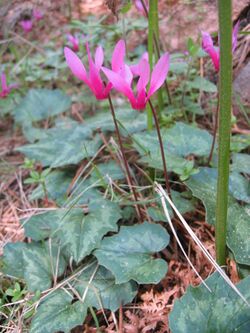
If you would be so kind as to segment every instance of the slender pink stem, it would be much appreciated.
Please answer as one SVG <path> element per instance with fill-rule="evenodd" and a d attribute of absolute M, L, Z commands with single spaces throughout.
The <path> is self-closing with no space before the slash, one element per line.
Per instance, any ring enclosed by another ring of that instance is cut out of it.
<path fill-rule="evenodd" d="M 123 159 L 129 185 L 133 193 L 134 199 L 136 203 L 136 210 L 138 217 L 141 222 L 143 222 L 143 216 L 140 205 L 138 203 L 138 197 L 135 188 L 134 188 L 132 179 L 129 166 L 127 161 L 123 145 L 119 129 L 113 105 L 112 100 L 110 95 L 108 95 L 108 98 L 111 111 L 113 119 L 115 126 L 116 133 L 118 138 L 119 144 Z"/>
<path fill-rule="evenodd" d="M 166 188 L 169 196 L 171 199 L 171 192 L 169 180 L 167 170 L 166 160 L 164 150 L 163 143 L 160 130 L 159 124 L 156 111 L 155 110 L 150 99 L 148 101 L 153 115 L 157 132 L 160 148 L 163 165 L 163 169 L 165 181 Z"/>

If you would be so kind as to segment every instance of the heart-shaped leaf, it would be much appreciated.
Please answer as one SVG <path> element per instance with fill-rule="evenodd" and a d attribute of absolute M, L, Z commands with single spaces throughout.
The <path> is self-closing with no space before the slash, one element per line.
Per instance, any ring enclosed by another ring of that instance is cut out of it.
<path fill-rule="evenodd" d="M 24 278 L 30 291 L 45 290 L 51 287 L 53 277 L 60 276 L 64 272 L 66 265 L 64 258 L 60 255 L 60 248 L 54 244 L 52 246 L 49 241 L 43 244 L 33 242 L 31 243 L 9 243 L 4 248 L 4 273 L 15 277 Z"/>
<path fill-rule="evenodd" d="M 227 244 L 233 253 L 237 262 L 246 265 L 250 265 L 250 228 L 249 219 L 250 213 L 248 208 L 239 205 L 232 196 L 229 196 L 227 231 Z M 200 168 L 200 172 L 196 175 L 192 175 L 186 183 L 188 187 L 192 190 L 193 195 L 202 200 L 206 209 L 206 221 L 211 224 L 215 224 L 216 196 L 217 170 L 209 168 Z"/>
<path fill-rule="evenodd" d="M 105 267 L 101 266 L 97 267 L 96 265 L 92 265 L 81 273 L 77 278 L 74 288 L 78 291 L 79 294 L 82 298 L 86 293 L 85 299 L 85 303 L 89 304 L 97 309 L 103 309 L 101 308 L 109 309 L 112 311 L 116 311 L 120 306 L 122 304 L 126 304 L 132 301 L 136 295 L 137 291 L 137 285 L 134 281 L 130 281 L 126 283 L 120 284 L 116 284 L 114 276 Z"/>
<path fill-rule="evenodd" d="M 162 136 L 165 154 L 168 155 L 169 154 L 179 156 L 187 156 L 193 154 L 199 156 L 205 156 L 209 154 L 212 141 L 212 137 L 207 131 L 185 124 L 181 122 L 177 122 L 174 126 L 169 129 L 162 131 Z M 134 139 L 134 145 L 141 155 L 149 154 L 153 158 L 156 156 L 160 155 L 160 148 L 158 139 L 156 131 L 151 131 L 151 132 L 135 134 L 133 137 Z"/>
<path fill-rule="evenodd" d="M 205 281 L 212 291 L 213 292 L 208 291 L 204 285 L 200 285 L 199 287 L 189 287 L 185 295 L 181 297 L 181 299 L 175 301 L 173 309 L 169 316 L 170 328 L 172 333 L 233 333 L 248 333 L 250 325 L 250 313 L 249 308 L 230 286 L 216 273 L 215 273 Z M 250 302 L 250 276 L 239 283 L 237 287 L 247 300 Z"/>
<path fill-rule="evenodd" d="M 103 200 L 93 201 L 89 206 L 89 212 L 86 216 L 81 209 L 61 209 L 34 216 L 28 221 L 24 222 L 25 234 L 35 240 L 41 240 L 45 237 L 59 238 L 64 247 L 64 252 L 72 256 L 77 263 L 99 246 L 102 238 L 108 231 L 117 231 L 117 221 L 121 218 L 120 209 L 118 205 L 112 202 Z"/>
<path fill-rule="evenodd" d="M 79 301 L 72 303 L 74 297 L 69 293 L 62 289 L 60 289 L 55 291 L 51 294 L 45 298 L 39 306 L 31 324 L 30 333 L 54 333 L 59 331 L 68 332 L 74 327 L 83 323 L 87 313 L 87 306 Z"/>
<path fill-rule="evenodd" d="M 58 89 L 57 90 L 41 89 L 30 89 L 27 95 L 23 99 L 20 103 L 16 110 L 15 114 L 15 118 L 17 122 L 22 123 L 23 125 L 51 117 L 60 113 L 67 111 L 71 105 L 71 101 L 69 97 L 62 91 Z"/>
<path fill-rule="evenodd" d="M 153 259 L 153 253 L 160 251 L 168 245 L 169 240 L 169 236 L 166 231 L 162 226 L 154 224 L 149 224 L 147 221 L 142 224 L 127 227 L 123 226 L 118 234 L 110 237 L 105 237 L 101 243 L 100 247 L 94 253 L 100 264 L 107 268 L 113 273 L 118 284 L 126 282 L 130 280 L 134 280 L 139 283 L 158 283 L 163 278 L 167 271 L 167 263 L 161 259 Z"/>

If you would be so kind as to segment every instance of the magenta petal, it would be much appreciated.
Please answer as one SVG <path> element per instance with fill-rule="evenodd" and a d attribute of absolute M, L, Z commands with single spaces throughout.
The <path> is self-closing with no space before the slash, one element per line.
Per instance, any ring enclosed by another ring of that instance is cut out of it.
<path fill-rule="evenodd" d="M 232 37 L 232 52 L 234 52 L 237 46 L 237 37 L 240 25 L 240 21 L 238 21 L 234 27 Z"/>
<path fill-rule="evenodd" d="M 213 42 L 213 41 L 210 34 L 206 32 L 202 31 L 201 34 L 202 32 L 202 46 L 203 50 L 207 52 L 207 50 L 211 48 L 212 47 L 214 47 Z"/>
<path fill-rule="evenodd" d="M 112 84 L 115 89 L 119 92 L 123 93 L 129 99 L 131 103 L 135 101 L 135 99 L 134 95 L 130 86 L 126 80 L 121 76 L 115 72 L 107 68 L 103 67 L 101 68 L 108 79 Z"/>
<path fill-rule="evenodd" d="M 143 59 L 144 60 L 140 61 L 138 68 L 138 73 L 140 77 L 137 84 L 137 89 L 138 93 L 142 90 L 146 90 L 146 87 L 149 81 L 150 75 L 150 66 L 147 60 Z"/>
<path fill-rule="evenodd" d="M 125 81 L 129 84 L 130 87 L 133 79 L 133 75 L 131 71 L 129 66 L 125 64 L 123 69 L 122 70 L 119 74 L 120 74 L 120 76 L 124 77 Z"/>
<path fill-rule="evenodd" d="M 96 68 L 95 64 L 91 63 L 89 65 L 89 78 L 90 84 L 92 88 L 93 91 L 95 91 L 96 98 L 98 95 L 102 95 L 104 89 L 104 85 L 101 78 L 99 70 Z"/>
<path fill-rule="evenodd" d="M 153 70 L 151 78 L 150 87 L 148 93 L 148 97 L 149 97 L 155 93 L 162 85 L 166 79 L 168 73 L 169 67 L 169 62 L 170 64 L 169 58 L 170 58 L 168 53 L 164 53 L 166 54 L 163 54 L 156 64 Z"/>
<path fill-rule="evenodd" d="M 79 58 L 70 48 L 66 47 L 64 49 L 64 53 L 66 60 L 66 61 L 72 72 L 77 78 L 85 82 L 86 84 L 88 81 L 87 76 L 85 68 L 83 64 Z"/>
<path fill-rule="evenodd" d="M 209 55 L 210 56 L 213 63 L 216 71 L 219 71 L 220 63 L 219 65 L 220 61 L 219 50 L 218 50 L 213 47 L 209 48 L 206 51 Z"/>
<path fill-rule="evenodd" d="M 130 69 L 134 76 L 139 76 L 139 66 L 141 61 L 146 60 L 148 61 L 149 57 L 148 59 L 148 52 L 144 52 L 138 64 L 132 65 L 130 65 Z"/>
<path fill-rule="evenodd" d="M 95 54 L 95 64 L 98 69 L 100 69 L 103 64 L 104 60 L 104 54 L 103 49 L 100 45 L 99 47 L 97 47 Z"/>
<path fill-rule="evenodd" d="M 126 50 L 125 49 L 125 44 L 124 40 L 119 40 L 116 45 L 113 52 L 112 57 L 111 63 L 112 69 L 115 72 L 119 72 L 124 66 L 124 59 Z"/>

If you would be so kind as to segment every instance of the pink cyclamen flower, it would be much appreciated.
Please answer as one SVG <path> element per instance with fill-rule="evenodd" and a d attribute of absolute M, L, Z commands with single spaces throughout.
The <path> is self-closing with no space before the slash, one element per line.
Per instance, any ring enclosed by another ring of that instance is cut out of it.
<path fill-rule="evenodd" d="M 88 43 L 86 43 L 86 48 L 88 56 L 89 68 L 89 72 L 88 74 L 81 60 L 70 48 L 66 47 L 64 49 L 64 53 L 66 61 L 72 72 L 75 76 L 86 84 L 90 89 L 98 100 L 106 99 L 107 98 L 112 87 L 112 86 L 109 82 L 106 86 L 103 82 L 100 73 L 101 67 L 104 61 L 104 55 L 102 47 L 100 46 L 96 49 L 95 56 L 95 62 L 92 58 L 90 52 Z"/>
<path fill-rule="evenodd" d="M 219 71 L 220 65 L 220 57 L 219 48 L 214 46 L 212 38 L 210 34 L 206 32 L 202 31 L 202 47 L 205 52 L 210 56 L 213 63 L 216 71 Z M 239 27 L 240 22 L 238 21 L 233 30 L 232 39 L 232 52 L 234 52 L 236 48 L 237 44 L 237 38 Z"/>
<path fill-rule="evenodd" d="M 69 43 L 71 44 L 73 51 L 78 52 L 79 50 L 79 41 L 77 37 L 72 35 L 73 34 L 68 34 L 66 35 Z"/>
<path fill-rule="evenodd" d="M 143 6 L 141 0 L 134 0 L 135 7 L 136 7 L 138 11 L 144 15 L 145 15 L 145 11 Z M 149 2 L 148 0 L 144 0 L 145 5 L 147 9 L 148 11 L 149 9 Z"/>
<path fill-rule="evenodd" d="M 43 19 L 44 14 L 38 9 L 34 9 L 33 12 L 33 17 L 36 18 L 34 19 L 38 21 Z"/>
<path fill-rule="evenodd" d="M 2 99 L 8 96 L 12 89 L 16 88 L 17 86 L 17 84 L 12 84 L 8 86 L 7 84 L 6 77 L 6 76 L 3 72 L 1 75 L 1 84 L 2 90 L 0 90 L 0 98 L 2 98 Z"/>
<path fill-rule="evenodd" d="M 145 55 L 139 62 L 138 67 L 130 67 L 126 65 L 123 61 L 125 54 L 125 45 L 124 41 L 119 41 L 120 53 L 120 57 L 116 60 L 119 62 L 119 66 L 120 70 L 116 71 L 103 67 L 101 68 L 115 89 L 125 95 L 129 100 L 133 109 L 139 110 L 143 110 L 146 106 L 147 102 L 152 95 L 161 87 L 165 80 L 169 69 L 169 54 L 167 53 L 161 56 L 161 57 L 155 66 L 152 72 L 151 79 L 150 78 L 150 66 L 148 61 Z M 137 91 L 135 95 L 132 89 L 133 73 L 134 71 L 134 75 L 139 76 L 139 78 L 136 87 Z M 150 85 L 147 91 L 147 86 L 150 81 Z"/>
<path fill-rule="evenodd" d="M 23 29 L 25 33 L 27 33 L 31 31 L 33 27 L 33 23 L 32 20 L 22 20 L 20 23 L 20 24 Z"/>

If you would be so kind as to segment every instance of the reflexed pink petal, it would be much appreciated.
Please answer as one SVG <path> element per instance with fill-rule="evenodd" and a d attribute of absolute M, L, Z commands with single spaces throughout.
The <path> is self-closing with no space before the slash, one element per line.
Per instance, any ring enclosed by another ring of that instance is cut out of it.
<path fill-rule="evenodd" d="M 89 67 L 90 65 L 89 72 L 89 77 L 90 85 L 91 85 L 93 90 L 95 91 L 95 95 L 97 96 L 97 95 L 102 93 L 104 89 L 104 85 L 101 78 L 99 71 L 93 63 L 91 64 L 90 62 Z"/>
<path fill-rule="evenodd" d="M 139 77 L 140 75 L 137 85 L 137 90 L 139 94 L 143 89 L 145 92 L 146 88 L 146 87 L 149 81 L 150 75 L 150 66 L 147 60 L 143 59 L 139 64 L 138 69 Z"/>
<path fill-rule="evenodd" d="M 101 68 L 108 79 L 112 84 L 115 89 L 119 92 L 123 93 L 129 99 L 131 103 L 134 102 L 135 102 L 135 98 L 131 88 L 129 84 L 125 81 L 126 80 L 117 73 L 107 68 L 103 67 Z"/>
<path fill-rule="evenodd" d="M 144 16 L 145 14 L 145 12 L 142 4 L 140 0 L 134 0 L 134 3 L 138 11 L 142 13 Z M 144 0 L 147 10 L 149 10 L 149 2 L 148 0 Z"/>
<path fill-rule="evenodd" d="M 23 29 L 26 33 L 30 32 L 32 30 L 33 24 L 32 20 L 24 20 L 20 22 L 21 25 Z"/>
<path fill-rule="evenodd" d="M 214 65 L 216 71 L 219 71 L 219 49 L 215 48 L 210 34 L 206 32 L 202 32 L 202 47 L 205 52 L 210 56 Z"/>
<path fill-rule="evenodd" d="M 44 15 L 43 14 L 39 9 L 34 9 L 33 12 L 33 17 L 38 21 L 42 19 Z"/>
<path fill-rule="evenodd" d="M 80 51 L 79 50 L 79 42 L 78 38 L 70 34 L 67 34 L 67 38 L 68 40 L 72 45 L 73 50 L 76 52 Z"/>
<path fill-rule="evenodd" d="M 66 60 L 66 61 L 72 72 L 77 78 L 85 82 L 86 84 L 88 81 L 88 80 L 85 68 L 83 64 L 79 58 L 70 48 L 66 47 L 64 49 L 64 53 Z"/>
<path fill-rule="evenodd" d="M 116 45 L 113 52 L 112 57 L 111 63 L 112 69 L 115 72 L 119 72 L 124 66 L 124 59 L 126 51 L 125 48 L 125 44 L 124 40 L 119 40 Z"/>
<path fill-rule="evenodd" d="M 113 87 L 111 82 L 109 82 L 105 88 L 104 87 L 103 94 L 104 98 L 107 98 L 112 88 Z"/>
<path fill-rule="evenodd" d="M 89 83 L 91 86 L 93 91 L 95 91 L 95 94 L 96 96 L 102 92 L 104 88 L 104 86 L 101 79 L 99 71 L 100 71 L 100 68 L 97 68 L 97 67 L 93 61 L 92 58 L 89 47 L 88 42 L 86 44 L 86 48 L 88 57 L 89 65 L 89 79 L 90 83 Z"/>
<path fill-rule="evenodd" d="M 103 64 L 104 60 L 104 54 L 103 49 L 100 45 L 99 47 L 97 47 L 95 54 L 95 64 L 98 69 L 100 69 Z"/>
<path fill-rule="evenodd" d="M 141 61 L 146 60 L 148 61 L 148 52 L 144 52 L 138 64 L 132 65 L 130 65 L 130 69 L 133 74 L 133 75 L 138 76 L 139 76 L 139 65 Z"/>
<path fill-rule="evenodd" d="M 220 64 L 218 63 L 220 63 L 220 59 L 219 50 L 213 47 L 209 48 L 206 51 L 209 55 L 210 56 L 213 63 L 216 71 L 219 71 Z"/>
<path fill-rule="evenodd" d="M 130 87 L 133 79 L 133 75 L 131 71 L 129 66 L 125 64 L 123 69 L 122 70 L 119 74 L 121 75 L 119 76 L 122 76 L 129 85 Z"/>
<path fill-rule="evenodd" d="M 202 48 L 205 49 L 203 50 L 207 52 L 207 49 L 211 49 L 209 48 L 214 47 L 213 42 L 213 41 L 210 34 L 206 32 L 202 31 L 201 34 L 202 32 Z"/>
<path fill-rule="evenodd" d="M 237 38 L 240 25 L 240 21 L 238 21 L 234 27 L 232 37 L 232 52 L 234 52 L 237 46 Z"/>
<path fill-rule="evenodd" d="M 148 97 L 149 97 L 155 93 L 162 85 L 166 79 L 169 68 L 169 55 L 170 54 L 167 53 L 163 54 L 154 67 L 151 78 L 150 87 L 148 93 Z"/>

